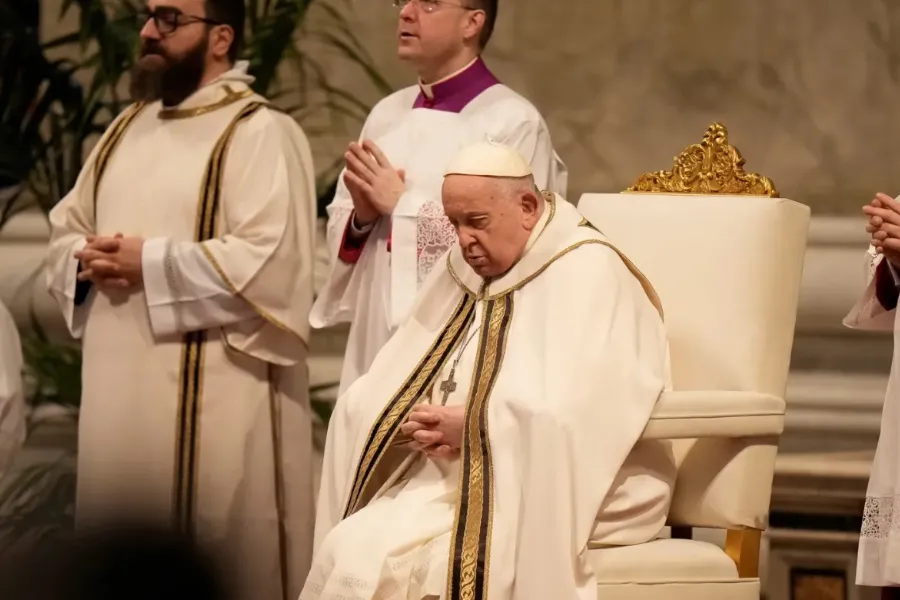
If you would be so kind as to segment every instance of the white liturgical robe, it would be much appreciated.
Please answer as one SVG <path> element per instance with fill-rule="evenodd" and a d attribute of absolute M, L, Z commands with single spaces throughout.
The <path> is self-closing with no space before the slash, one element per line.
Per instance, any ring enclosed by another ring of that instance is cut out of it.
<path fill-rule="evenodd" d="M 307 367 L 308 310 L 311 305 L 315 207 L 314 178 L 310 149 L 303 131 L 290 117 L 273 109 L 250 89 L 244 65 L 240 64 L 175 107 L 163 109 L 159 103 L 131 106 L 113 123 L 90 156 L 73 191 L 51 212 L 49 288 L 62 308 L 72 334 L 83 339 L 83 394 L 79 435 L 77 514 L 78 525 L 87 526 L 125 510 L 172 524 L 223 554 L 237 580 L 230 586 L 241 598 L 268 599 L 296 598 L 309 567 L 314 512 L 311 427 Z M 145 238 L 142 255 L 143 287 L 133 291 L 85 290 L 75 279 L 81 266 L 72 254 L 85 246 L 88 234 L 115 235 Z"/>
<path fill-rule="evenodd" d="M 445 252 L 456 243 L 456 234 L 443 212 L 441 193 L 444 169 L 460 149 L 473 142 L 488 138 L 517 150 L 531 163 L 537 187 L 565 195 L 568 176 L 565 166 L 554 151 L 547 126 L 536 108 L 522 96 L 493 79 L 480 59 L 445 82 L 436 83 L 432 92 L 413 85 L 382 100 L 369 114 L 359 140 L 371 139 L 381 148 L 396 169 L 405 169 L 405 189 L 389 219 L 380 219 L 370 233 L 359 257 L 353 261 L 343 261 L 341 251 L 354 205 L 341 175 L 335 197 L 328 209 L 327 241 L 331 261 L 329 274 L 309 317 L 313 326 L 318 329 L 344 322 L 351 322 L 340 387 L 341 393 L 368 369 L 380 349 L 408 315 L 417 292 L 425 278 Z M 426 93 L 440 95 L 445 88 L 449 97 L 443 109 L 429 108 L 416 100 Z"/>
<path fill-rule="evenodd" d="M 868 270 L 868 285 L 862 296 L 844 320 L 846 326 L 863 330 L 892 331 L 894 338 L 894 356 L 883 408 L 880 433 L 868 485 L 858 552 L 856 581 L 858 585 L 882 587 L 900 586 L 900 351 L 900 328 L 896 319 L 897 286 L 900 279 L 881 254 L 877 254 L 871 246 L 865 257 Z"/>
<path fill-rule="evenodd" d="M 646 542 L 661 532 L 669 505 L 674 465 L 669 447 L 638 442 L 668 377 L 668 348 L 657 297 L 644 277 L 566 202 L 549 194 L 525 255 L 504 276 L 486 283 L 465 262 L 457 245 L 427 278 L 410 316 L 378 355 L 369 372 L 340 397 L 330 423 L 318 506 L 314 562 L 300 600 L 440 599 L 543 600 L 554 598 L 596 600 L 596 580 L 586 555 L 588 547 Z M 417 402 L 442 403 L 466 406 L 462 447 L 458 458 L 438 459 L 408 449 L 398 428 Z M 439 382 L 446 381 L 455 364 L 455 387 L 446 398 Z"/>

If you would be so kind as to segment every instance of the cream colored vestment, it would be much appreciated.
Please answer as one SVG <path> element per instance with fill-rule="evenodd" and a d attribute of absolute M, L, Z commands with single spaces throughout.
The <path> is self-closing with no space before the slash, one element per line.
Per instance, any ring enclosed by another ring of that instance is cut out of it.
<path fill-rule="evenodd" d="M 596 580 L 586 555 L 588 546 L 647 542 L 664 527 L 674 470 L 668 446 L 637 443 L 668 377 L 667 343 L 655 293 L 643 277 L 569 204 L 551 195 L 526 254 L 508 273 L 487 285 L 467 266 L 457 246 L 428 278 L 409 319 L 378 355 L 370 371 L 340 397 L 330 424 L 317 515 L 315 559 L 300 600 L 449 599 L 530 600 L 596 598 Z M 427 458 L 399 444 L 399 426 L 416 402 L 442 402 L 441 387 L 458 356 L 456 387 L 446 403 L 466 405 L 466 425 L 461 456 L 452 460 Z"/>
<path fill-rule="evenodd" d="M 308 140 L 298 125 L 252 92 L 244 65 L 239 66 L 196 92 L 174 110 L 161 111 L 160 103 L 130 107 L 115 121 L 90 156 L 73 191 L 51 212 L 52 236 L 49 254 L 49 285 L 64 313 L 72 334 L 83 339 L 83 394 L 79 435 L 77 521 L 84 527 L 124 511 L 176 526 L 222 554 L 240 598 L 272 600 L 296 597 L 309 568 L 314 514 L 311 427 L 307 369 L 308 311 L 311 304 L 315 207 L 314 176 Z M 77 251 L 90 233 L 109 237 L 117 233 L 143 238 L 143 289 L 128 293 L 93 289 L 80 305 L 76 300 Z"/>
<path fill-rule="evenodd" d="M 858 552 L 856 585 L 883 587 L 900 585 L 900 352 L 900 331 L 896 319 L 897 309 L 887 310 L 879 303 L 876 295 L 875 270 L 884 257 L 870 247 L 866 255 L 868 274 L 868 284 L 860 299 L 843 321 L 846 326 L 863 330 L 892 331 L 894 338 L 894 357 L 883 408 L 880 433 L 868 485 Z"/>

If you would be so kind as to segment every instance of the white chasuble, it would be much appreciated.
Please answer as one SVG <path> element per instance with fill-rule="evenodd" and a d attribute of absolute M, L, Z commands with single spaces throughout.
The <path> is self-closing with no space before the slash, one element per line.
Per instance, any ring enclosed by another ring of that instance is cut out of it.
<path fill-rule="evenodd" d="M 250 80 L 241 66 L 201 89 L 176 108 L 163 110 L 159 103 L 132 106 L 116 120 L 93 151 L 74 189 L 52 212 L 48 283 L 65 314 L 71 333 L 83 341 L 83 392 L 79 434 L 77 514 L 78 526 L 89 526 L 125 511 L 179 528 L 223 555 L 238 598 L 277 600 L 296 597 L 309 568 L 314 513 L 311 429 L 307 367 L 308 310 L 311 303 L 315 207 L 314 180 L 310 150 L 304 133 L 291 118 L 272 109 L 248 87 Z M 130 292 L 87 289 L 75 279 L 80 266 L 72 254 L 85 245 L 87 235 L 114 236 L 143 237 L 143 287 Z"/>
<path fill-rule="evenodd" d="M 657 474 L 637 463 L 648 456 L 638 442 L 667 379 L 667 343 L 657 298 L 649 283 L 569 204 L 550 194 L 525 256 L 504 275 L 487 283 L 465 264 L 458 246 L 431 272 L 408 319 L 379 353 L 370 370 L 339 398 L 329 427 L 317 515 L 314 562 L 300 600 L 445 599 L 530 600 L 596 598 L 596 580 L 586 555 L 588 547 L 644 542 L 661 531 L 670 496 L 672 469 Z M 465 428 L 459 457 L 437 460 L 407 449 L 398 429 L 416 402 L 442 402 L 447 389 L 447 404 L 465 405 Z M 627 488 L 631 479 L 647 484 L 645 489 Z M 453 370 L 456 386 L 443 387 Z"/>
<path fill-rule="evenodd" d="M 843 321 L 846 326 L 863 330 L 878 331 L 894 331 L 894 356 L 883 408 L 879 438 L 868 485 L 858 551 L 856 585 L 883 587 L 900 586 L 900 352 L 900 328 L 896 320 L 897 310 L 893 308 L 889 310 L 881 305 L 876 294 L 876 269 L 883 269 L 879 276 L 894 278 L 883 257 L 871 247 L 865 256 L 868 273 L 868 285 L 860 299 Z"/>
<path fill-rule="evenodd" d="M 444 171 L 452 158 L 466 145 L 488 138 L 514 148 L 532 163 L 536 184 L 542 189 L 565 194 L 568 173 L 553 149 L 546 125 L 537 111 L 529 102 L 505 86 L 498 84 L 481 93 L 458 112 L 412 108 L 419 88 L 409 88 L 396 93 L 379 103 L 367 119 L 359 140 L 371 139 L 382 149 L 394 167 L 405 171 L 405 190 L 389 219 L 379 219 L 366 241 L 360 257 L 353 265 L 345 262 L 338 256 L 354 205 L 341 174 L 335 198 L 328 208 L 327 242 L 331 261 L 328 278 L 313 307 L 310 320 L 313 327 L 322 328 L 349 321 L 351 326 L 340 386 L 341 393 L 368 369 L 380 349 L 409 314 L 417 292 L 426 277 L 450 247 L 456 243 L 456 234 L 443 212 L 441 193 Z"/>

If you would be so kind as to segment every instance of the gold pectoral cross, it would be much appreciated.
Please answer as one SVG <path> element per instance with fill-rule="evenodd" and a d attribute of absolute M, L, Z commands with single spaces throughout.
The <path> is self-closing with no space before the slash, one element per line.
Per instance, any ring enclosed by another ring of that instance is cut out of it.
<path fill-rule="evenodd" d="M 441 403 L 442 407 L 446 405 L 450 394 L 456 390 L 457 384 L 454 379 L 455 373 L 455 366 L 451 371 L 447 380 L 442 381 L 440 385 L 440 391 L 443 393 Z"/>

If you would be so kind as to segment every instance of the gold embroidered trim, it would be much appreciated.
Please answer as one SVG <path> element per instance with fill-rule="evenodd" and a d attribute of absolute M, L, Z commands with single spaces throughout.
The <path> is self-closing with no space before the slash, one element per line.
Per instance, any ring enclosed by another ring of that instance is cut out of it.
<path fill-rule="evenodd" d="M 368 500 L 365 495 L 378 464 L 400 430 L 400 426 L 412 408 L 431 387 L 458 344 L 475 314 L 475 298 L 465 294 L 446 325 L 423 358 L 383 409 L 371 428 L 358 462 L 351 491 L 344 512 L 344 519 L 364 506 Z"/>
<path fill-rule="evenodd" d="M 585 227 L 593 230 L 597 232 L 602 234 L 602 231 L 598 228 L 585 217 L 583 217 L 577 226 L 581 227 Z"/>
<path fill-rule="evenodd" d="M 466 404 L 457 504 L 448 567 L 447 596 L 449 600 L 485 600 L 488 596 L 494 501 L 494 478 L 490 440 L 488 412 L 489 400 L 501 369 L 513 316 L 513 295 L 488 302 L 484 312 L 475 369 Z"/>
<path fill-rule="evenodd" d="M 532 245 L 536 244 L 537 242 L 550 225 L 556 214 L 556 197 L 554 193 L 547 191 L 540 192 L 545 200 L 545 202 L 549 204 L 549 215 L 543 227 L 536 237 Z"/>
<path fill-rule="evenodd" d="M 215 145 L 207 168 L 201 188 L 203 194 L 209 196 L 209 202 L 201 202 L 198 206 L 197 229 L 196 234 L 198 242 L 207 241 L 217 236 L 217 224 L 218 208 L 221 201 L 221 188 L 224 171 L 224 166 L 230 145 L 238 126 L 267 104 L 260 102 L 252 102 L 239 111 L 229 124 Z"/>
<path fill-rule="evenodd" d="M 242 291 L 235 285 L 209 249 L 205 244 L 200 244 L 200 249 L 231 293 L 244 299 L 259 316 L 276 327 L 303 339 L 302 335 L 292 329 L 243 295 Z M 255 102 L 249 104 L 236 115 L 227 131 L 227 140 L 225 136 L 218 142 L 224 146 L 220 149 L 218 143 L 214 153 L 221 153 L 223 162 L 238 124 L 253 115 L 260 107 L 272 108 L 263 102 Z M 223 165 L 217 164 L 214 173 L 208 173 L 208 176 L 217 178 L 216 187 L 221 188 L 221 180 L 224 174 Z M 202 219 L 215 218 L 220 200 L 217 194 L 213 216 L 207 215 L 197 218 Z M 209 187 L 210 182 L 204 179 L 203 188 Z"/>
<path fill-rule="evenodd" d="M 114 152 L 123 138 L 127 129 L 146 106 L 143 102 L 130 105 L 124 110 L 121 118 L 116 121 L 108 135 L 101 141 L 98 150 L 94 170 L 93 216 L 96 223 L 99 186 L 109 162 Z"/>
<path fill-rule="evenodd" d="M 201 251 L 214 269 L 226 285 L 230 292 L 237 296 L 241 297 L 257 314 L 257 315 L 276 327 L 292 334 L 302 339 L 302 336 L 296 332 L 242 294 L 229 278 L 217 260 L 212 254 L 206 245 L 200 244 Z"/>
<path fill-rule="evenodd" d="M 174 520 L 177 528 L 192 536 L 194 532 L 194 517 L 196 506 L 197 479 L 199 474 L 200 406 L 202 397 L 205 331 L 194 331 L 183 335 L 177 419 L 173 496 Z M 205 171 L 197 213 L 195 239 L 199 244 L 216 236 L 218 206 L 221 194 L 222 173 L 224 160 L 231 140 L 238 125 L 262 107 L 263 103 L 251 103 L 239 112 L 222 134 L 214 147 Z"/>
<path fill-rule="evenodd" d="M 545 200 L 550 206 L 550 214 L 547 220 L 543 229 L 539 234 L 539 237 L 547 227 L 552 221 L 555 216 L 556 212 L 556 196 L 554 193 L 547 191 L 543 191 L 542 194 Z"/>
<path fill-rule="evenodd" d="M 664 314 L 662 305 L 657 293 L 648 280 L 632 261 L 617 248 L 607 241 L 596 239 L 588 239 L 577 242 L 562 250 L 552 257 L 542 266 L 529 276 L 517 284 L 506 289 L 501 292 L 488 296 L 488 300 L 495 300 L 520 289 L 540 275 L 557 260 L 570 252 L 588 244 L 597 244 L 605 246 L 613 250 L 626 265 L 629 270 L 638 279 L 651 302 L 663 319 Z"/>
<path fill-rule="evenodd" d="M 226 96 L 220 100 L 210 104 L 198 107 L 190 108 L 163 108 L 158 111 L 157 116 L 163 120 L 170 120 L 190 118 L 202 115 L 225 107 L 238 101 L 252 96 L 255 92 L 251 89 L 247 89 L 240 92 L 236 92 L 226 85 L 223 85 Z"/>
<path fill-rule="evenodd" d="M 197 474 L 199 427 L 199 404 L 202 397 L 205 331 L 196 331 L 185 334 L 182 349 L 182 365 L 179 375 L 179 398 L 176 422 L 176 444 L 173 495 L 173 511 L 174 523 L 177 529 L 189 535 L 194 533 L 195 492 L 197 481 Z"/>
<path fill-rule="evenodd" d="M 463 282 L 456 272 L 450 260 L 449 252 L 448 254 L 446 266 L 451 277 L 462 291 L 468 296 L 474 298 L 476 297 L 476 294 L 469 289 Z"/>

